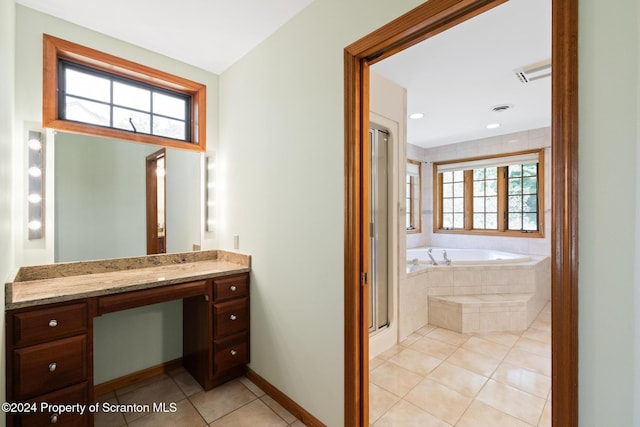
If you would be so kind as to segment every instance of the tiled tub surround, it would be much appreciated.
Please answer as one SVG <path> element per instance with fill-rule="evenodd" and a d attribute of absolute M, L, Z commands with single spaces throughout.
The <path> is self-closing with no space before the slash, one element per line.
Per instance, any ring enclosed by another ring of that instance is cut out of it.
<path fill-rule="evenodd" d="M 550 258 L 542 256 L 530 256 L 529 261 L 521 263 L 449 266 L 443 265 L 420 265 L 418 269 L 408 273 L 401 285 L 401 298 L 404 298 L 403 310 L 400 314 L 400 340 L 425 325 L 429 324 L 464 333 L 489 332 L 526 329 L 550 298 Z"/>
<path fill-rule="evenodd" d="M 67 301 L 83 298 L 101 296 L 135 290 L 147 289 L 166 285 L 211 278 L 232 273 L 250 272 L 250 256 L 241 254 L 218 250 L 212 250 L 103 260 L 74 262 L 21 267 L 9 282 L 5 284 L 5 309 L 11 309 Z"/>

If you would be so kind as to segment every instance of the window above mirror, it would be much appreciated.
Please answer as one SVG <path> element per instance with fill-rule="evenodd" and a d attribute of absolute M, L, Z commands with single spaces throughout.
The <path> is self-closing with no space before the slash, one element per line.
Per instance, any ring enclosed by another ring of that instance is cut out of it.
<path fill-rule="evenodd" d="M 205 151 L 205 111 L 206 87 L 201 84 L 44 34 L 43 126 L 59 130 L 198 151 Z"/>

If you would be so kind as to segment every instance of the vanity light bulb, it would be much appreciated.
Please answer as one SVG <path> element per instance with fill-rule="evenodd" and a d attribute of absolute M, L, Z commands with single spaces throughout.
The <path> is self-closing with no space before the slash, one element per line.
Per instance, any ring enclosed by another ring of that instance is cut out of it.
<path fill-rule="evenodd" d="M 159 177 L 162 177 L 166 175 L 166 172 L 164 168 L 162 167 L 157 167 L 156 171 L 156 175 Z"/>
<path fill-rule="evenodd" d="M 35 221 L 30 221 L 28 224 L 28 228 L 31 230 L 40 230 L 42 226 L 42 225 L 40 221 L 33 220 Z"/>
<path fill-rule="evenodd" d="M 30 139 L 28 142 L 28 147 L 32 150 L 37 151 L 41 149 L 42 147 L 42 146 L 41 142 L 37 139 Z"/>
<path fill-rule="evenodd" d="M 29 202 L 32 203 L 36 204 L 41 202 L 41 196 L 38 194 L 32 193 L 34 194 L 29 194 L 28 199 Z"/>
<path fill-rule="evenodd" d="M 40 177 L 42 174 L 42 172 L 40 168 L 35 166 L 28 168 L 28 174 L 33 177 Z"/>

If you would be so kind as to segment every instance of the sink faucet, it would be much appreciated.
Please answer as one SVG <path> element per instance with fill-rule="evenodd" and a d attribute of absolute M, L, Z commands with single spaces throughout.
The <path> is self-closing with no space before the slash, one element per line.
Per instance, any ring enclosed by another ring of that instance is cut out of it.
<path fill-rule="evenodd" d="M 443 258 L 446 265 L 449 266 L 451 263 L 451 259 L 448 258 L 446 250 L 443 249 Z"/>
<path fill-rule="evenodd" d="M 428 251 L 428 255 L 431 260 L 433 266 L 434 265 L 438 265 L 434 258 L 431 254 L 432 250 L 432 248 L 429 248 Z"/>

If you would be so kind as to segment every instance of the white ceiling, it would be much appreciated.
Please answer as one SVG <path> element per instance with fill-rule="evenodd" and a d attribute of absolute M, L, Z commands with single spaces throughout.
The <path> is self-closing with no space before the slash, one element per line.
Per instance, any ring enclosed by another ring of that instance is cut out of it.
<path fill-rule="evenodd" d="M 373 70 L 407 89 L 408 114 L 420 112 L 426 116 L 419 120 L 406 119 L 408 143 L 424 147 L 428 147 L 482 138 L 548 126 L 551 122 L 551 78 L 546 78 L 522 84 L 512 70 L 549 59 L 551 55 L 551 0 L 511 0 L 491 10 L 374 65 Z M 499 114 L 490 110 L 500 104 L 511 104 L 513 108 Z M 491 123 L 501 123 L 500 128 L 490 130 L 485 127 Z"/>
<path fill-rule="evenodd" d="M 201 68 L 214 73 L 219 74 L 255 47 L 314 0 L 115 0 L 103 1 L 81 0 L 15 0 L 20 4 L 62 19 Z"/>
<path fill-rule="evenodd" d="M 407 89 L 408 113 L 421 112 L 426 116 L 420 120 L 408 120 L 408 142 L 426 147 L 498 135 L 550 125 L 551 87 L 549 78 L 523 84 L 515 77 L 514 69 L 549 59 L 551 52 L 551 0 L 511 0 L 496 8 L 442 33 L 373 66 L 374 70 Z M 304 0 L 127 0 L 94 1 L 80 0 L 15 0 L 23 5 L 207 70 L 218 75 L 251 50 L 314 0 Z M 515 107 L 503 113 L 491 112 L 491 108 L 500 104 L 510 104 Z M 487 131 L 486 124 L 500 122 L 501 128 Z"/>

